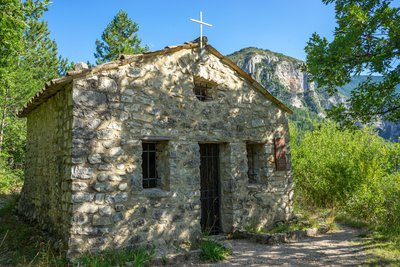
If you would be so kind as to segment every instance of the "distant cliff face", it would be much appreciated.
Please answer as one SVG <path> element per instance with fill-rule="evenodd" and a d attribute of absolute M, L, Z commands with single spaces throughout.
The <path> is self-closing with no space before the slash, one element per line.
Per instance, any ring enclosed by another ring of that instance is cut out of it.
<path fill-rule="evenodd" d="M 308 81 L 308 73 L 302 70 L 304 62 L 294 58 L 278 53 L 266 50 L 255 48 L 245 48 L 227 56 L 271 92 L 275 96 L 289 106 L 292 107 L 314 112 L 321 117 L 325 117 L 325 110 L 339 103 L 345 103 L 351 89 L 356 87 L 363 77 L 356 79 L 346 86 L 340 89 L 337 94 L 330 96 L 322 90 L 316 90 L 314 83 Z M 400 124 L 382 122 L 377 125 L 380 134 L 385 138 L 393 140 L 398 140 L 400 133 Z"/>
<path fill-rule="evenodd" d="M 290 106 L 298 108 L 310 110 L 324 117 L 324 109 L 330 107 L 338 102 L 343 102 L 344 98 L 340 94 L 330 97 L 325 92 L 316 92 L 314 83 L 308 81 L 308 73 L 302 70 L 304 62 L 285 55 L 265 50 L 254 48 L 246 48 L 227 56 L 232 60 L 240 67 L 250 74 L 273 94 Z"/>

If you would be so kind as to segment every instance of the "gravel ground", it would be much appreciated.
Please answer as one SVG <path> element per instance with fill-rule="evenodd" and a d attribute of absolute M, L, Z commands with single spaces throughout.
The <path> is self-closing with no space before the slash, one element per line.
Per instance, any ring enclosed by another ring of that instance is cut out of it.
<path fill-rule="evenodd" d="M 179 264 L 179 266 L 247 266 L 358 266 L 366 263 L 368 255 L 363 249 L 363 246 L 358 237 L 361 231 L 342 226 L 340 230 L 333 231 L 323 235 L 298 242 L 273 246 L 258 244 L 243 240 L 236 240 L 224 241 L 233 248 L 233 253 L 226 261 L 214 264 L 192 263 Z"/>

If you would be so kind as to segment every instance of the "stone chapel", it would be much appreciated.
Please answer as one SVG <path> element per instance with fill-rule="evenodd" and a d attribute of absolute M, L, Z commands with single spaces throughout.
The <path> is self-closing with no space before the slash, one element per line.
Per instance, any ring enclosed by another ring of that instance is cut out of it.
<path fill-rule="evenodd" d="M 61 248 L 71 257 L 83 252 L 152 244 L 156 247 L 174 247 L 196 241 L 202 233 L 211 234 L 228 233 L 249 225 L 270 226 L 276 222 L 290 220 L 293 212 L 293 187 L 287 115 L 293 112 L 272 95 L 249 75 L 207 43 L 204 38 L 204 46 L 201 50 L 197 41 L 167 47 L 163 50 L 136 55 L 121 55 L 119 59 L 90 69 L 84 64 L 79 64 L 65 76 L 51 81 L 25 105 L 17 116 L 27 118 L 27 143 L 25 181 L 18 206 L 19 212 L 29 218 L 36 221 L 58 238 Z"/>

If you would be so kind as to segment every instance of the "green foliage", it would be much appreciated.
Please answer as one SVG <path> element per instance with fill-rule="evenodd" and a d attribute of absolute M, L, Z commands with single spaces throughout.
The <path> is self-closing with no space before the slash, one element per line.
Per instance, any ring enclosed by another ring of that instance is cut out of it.
<path fill-rule="evenodd" d="M 336 221 L 345 225 L 350 226 L 350 227 L 360 229 L 365 228 L 369 225 L 367 223 L 359 219 L 357 219 L 352 216 L 347 215 L 347 214 L 342 212 L 335 217 L 335 221 Z"/>
<path fill-rule="evenodd" d="M 354 218 L 358 219 L 370 224 L 375 225 L 380 231 L 400 236 L 400 173 L 398 173 L 375 177 L 374 179 L 369 180 L 368 184 L 362 184 L 356 193 L 351 197 L 344 208 L 344 210 Z"/>
<path fill-rule="evenodd" d="M 315 113 L 304 109 L 292 107 L 293 113 L 289 118 L 290 123 L 294 124 L 293 125 L 292 129 L 295 130 L 299 130 L 300 133 L 304 133 L 309 130 L 314 130 L 316 125 L 318 125 L 324 121 L 324 119 L 319 116 Z"/>
<path fill-rule="evenodd" d="M 216 262 L 224 260 L 224 259 L 232 253 L 232 251 L 216 241 L 208 239 L 206 239 L 201 241 L 200 246 L 200 256 L 201 260 L 211 262 Z"/>
<path fill-rule="evenodd" d="M 0 19 L 1 26 L 0 35 L 9 38 L 5 39 L 0 38 L 0 174 L 0 191 L 9 190 L 10 186 L 19 184 L 24 161 L 26 130 L 26 121 L 17 118 L 16 113 L 33 95 L 43 88 L 45 82 L 60 75 L 65 73 L 68 63 L 58 55 L 56 42 L 51 39 L 47 23 L 41 19 L 49 4 L 49 0 L 37 0 L 15 1 L 0 1 L 1 8 Z"/>
<path fill-rule="evenodd" d="M 291 144 L 293 159 L 293 170 L 298 201 L 304 206 L 321 207 L 329 207 L 340 211 L 348 217 L 368 224 L 380 230 L 400 234 L 400 144 L 387 142 L 378 136 L 368 128 L 361 130 L 339 130 L 336 124 L 329 122 L 318 126 L 312 131 L 308 131 L 299 138 L 299 130 L 291 123 L 292 138 Z"/>
<path fill-rule="evenodd" d="M 7 166 L 2 166 L 2 162 L 0 162 L 0 195 L 4 194 L 8 194 L 17 190 L 22 187 L 23 179 L 23 171 L 20 169 L 11 169 Z"/>
<path fill-rule="evenodd" d="M 125 266 L 127 262 L 132 262 L 134 267 L 138 267 L 145 266 L 151 263 L 151 262 L 154 257 L 154 249 L 139 248 L 137 249 L 111 250 L 104 251 L 100 253 L 96 254 L 90 254 L 92 253 L 85 254 L 80 257 L 74 262 L 74 266 L 100 267 L 117 266 Z"/>
<path fill-rule="evenodd" d="M 133 54 L 142 53 L 148 50 L 148 46 L 142 47 L 141 44 L 141 39 L 137 35 L 139 28 L 138 24 L 130 19 L 125 11 L 121 10 L 116 15 L 103 32 L 101 37 L 102 41 L 96 39 L 96 53 L 94 53 L 96 60 L 96 64 L 99 64 L 117 59 L 120 54 Z"/>
<path fill-rule="evenodd" d="M 366 237 L 369 237 L 369 240 L 363 244 L 365 248 L 372 256 L 370 260 L 370 266 L 400 266 L 400 237 L 395 237 L 387 238 L 387 235 L 383 235 L 378 232 L 367 233 Z"/>
<path fill-rule="evenodd" d="M 268 233 L 273 234 L 278 233 L 282 233 L 290 231 L 303 230 L 307 228 L 303 225 L 295 223 L 280 223 L 275 227 L 269 230 Z"/>
<path fill-rule="evenodd" d="M 9 60 L 12 59 L 12 55 L 16 53 L 15 52 L 20 50 L 22 46 L 22 33 L 26 26 L 25 24 L 23 11 L 22 6 L 19 0 L 0 0 L 0 10 L 2 11 L 0 14 L 0 77 L 2 76 L 2 72 L 6 71 L 2 68 L 7 65 Z"/>
<path fill-rule="evenodd" d="M 340 131 L 335 124 L 329 122 L 319 126 L 318 125 L 317 130 L 305 133 L 304 137 L 298 145 L 292 150 L 293 156 L 293 169 L 296 180 L 297 189 L 305 199 L 304 200 L 317 206 L 326 207 L 333 207 L 339 205 L 344 205 L 351 196 L 359 189 L 361 185 L 368 183 L 372 180 L 390 173 L 394 171 L 395 160 L 399 153 L 395 145 L 387 142 L 368 129 L 353 131 L 348 130 Z"/>
<path fill-rule="evenodd" d="M 346 126 L 353 125 L 354 121 L 369 122 L 380 117 L 386 120 L 395 122 L 400 121 L 400 93 L 395 89 L 400 82 L 400 67 L 399 62 L 400 56 L 399 52 L 400 46 L 400 9 L 392 6 L 390 0 L 323 0 L 324 4 L 335 3 L 337 25 L 333 41 L 329 42 L 326 38 L 314 33 L 308 42 L 306 47 L 308 72 L 313 75 L 313 79 L 318 83 L 319 87 L 327 89 L 330 94 L 334 94 L 339 86 L 343 86 L 351 81 L 351 77 L 367 72 L 370 76 L 362 82 L 351 92 L 347 107 L 342 104 L 329 110 L 328 115 Z M 374 80 L 372 74 L 383 76 L 381 81 Z"/>

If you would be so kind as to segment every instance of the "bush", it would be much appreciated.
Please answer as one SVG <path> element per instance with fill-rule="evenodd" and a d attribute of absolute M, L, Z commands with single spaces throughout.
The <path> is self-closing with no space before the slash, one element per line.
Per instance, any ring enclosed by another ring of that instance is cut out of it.
<path fill-rule="evenodd" d="M 134 267 L 138 267 L 145 266 L 150 263 L 154 256 L 154 248 L 152 249 L 139 248 L 137 249 L 111 250 L 104 251 L 96 254 L 88 253 L 83 255 L 76 260 L 74 266 L 100 267 L 115 266 L 125 266 L 127 262 L 132 262 Z"/>
<path fill-rule="evenodd" d="M 310 203 L 317 207 L 335 207 L 346 205 L 347 200 L 364 185 L 368 186 L 372 181 L 377 180 L 396 171 L 396 159 L 399 155 L 400 151 L 397 146 L 385 141 L 376 134 L 367 129 L 354 131 L 346 130 L 341 131 L 332 123 L 328 123 L 318 126 L 317 130 L 306 132 L 302 140 L 296 144 L 296 140 L 292 142 L 293 170 L 297 191 L 301 196 L 305 203 Z"/>
<path fill-rule="evenodd" d="M 200 257 L 202 261 L 216 262 L 224 260 L 227 256 L 231 254 L 232 251 L 230 249 L 226 248 L 221 244 L 213 240 L 207 239 L 206 240 L 202 240 L 200 244 Z"/>
<path fill-rule="evenodd" d="M 0 164 L 0 194 L 7 194 L 12 193 L 16 190 L 17 190 L 22 186 L 23 182 L 23 171 L 19 169 L 12 170 L 8 168 L 2 164 Z"/>
<path fill-rule="evenodd" d="M 348 203 L 344 208 L 344 211 L 356 219 L 362 220 L 370 224 L 376 225 L 379 230 L 393 234 L 400 235 L 400 173 L 396 173 L 373 180 L 368 184 L 363 184 L 360 188 L 350 199 Z"/>
<path fill-rule="evenodd" d="M 322 125 L 315 126 L 315 130 L 300 134 L 295 127 L 291 124 L 292 137 L 291 144 L 293 163 L 293 172 L 295 183 L 296 199 L 303 206 L 309 206 L 319 208 L 333 208 L 350 216 L 382 230 L 400 233 L 400 144 L 387 142 L 370 129 L 354 130 L 339 130 L 334 123 L 329 122 Z M 299 136 L 303 136 L 301 140 L 297 140 Z"/>

